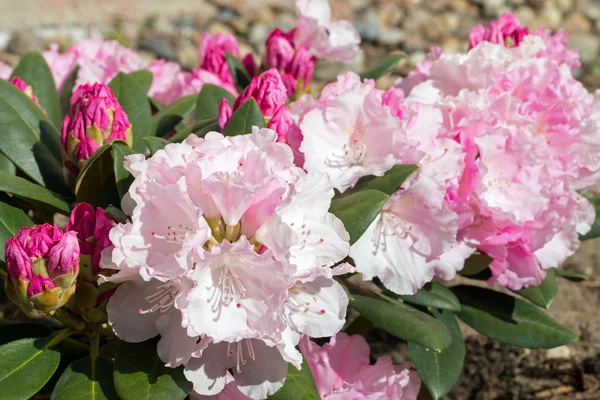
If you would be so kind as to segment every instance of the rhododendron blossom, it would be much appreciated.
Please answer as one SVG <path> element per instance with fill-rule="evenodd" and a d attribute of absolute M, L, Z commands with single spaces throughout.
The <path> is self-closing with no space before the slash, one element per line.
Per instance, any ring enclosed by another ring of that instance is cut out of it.
<path fill-rule="evenodd" d="M 241 392 L 252 398 L 265 398 L 283 385 L 289 361 L 299 368 L 302 356 L 294 349 L 302 334 L 329 336 L 339 331 L 344 323 L 348 300 L 341 286 L 333 280 L 331 267 L 348 255 L 349 238 L 341 222 L 328 212 L 333 189 L 326 175 L 307 173 L 293 165 L 293 155 L 287 145 L 275 143 L 277 134 L 272 130 L 255 128 L 251 135 L 225 137 L 212 131 L 202 140 L 192 135 L 181 144 L 171 144 L 146 161 L 142 155 L 127 156 L 126 168 L 136 177 L 123 204 L 132 217 L 131 223 L 118 225 L 109 232 L 114 248 L 105 249 L 101 266 L 119 270 L 104 279 L 122 283 L 108 304 L 109 320 L 118 336 L 127 341 L 142 341 L 161 333 L 158 354 L 171 367 L 184 364 L 186 377 L 194 384 L 194 390 L 200 395 L 216 395 L 233 379 Z"/>
<path fill-rule="evenodd" d="M 219 33 L 213 36 L 208 33 L 204 32 L 201 39 L 199 50 L 200 67 L 205 70 L 213 73 L 217 75 L 219 79 L 228 84 L 233 84 L 233 77 L 226 59 L 226 53 L 229 53 L 237 57 L 239 54 L 239 46 L 236 37 L 232 34 L 225 34 Z"/>

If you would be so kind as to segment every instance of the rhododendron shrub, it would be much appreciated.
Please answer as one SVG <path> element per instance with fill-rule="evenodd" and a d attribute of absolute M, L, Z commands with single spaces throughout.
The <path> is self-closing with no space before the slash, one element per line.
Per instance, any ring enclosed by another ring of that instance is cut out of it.
<path fill-rule="evenodd" d="M 350 22 L 335 20 L 325 0 L 297 0 L 298 22 L 288 33 L 275 28 L 267 37 L 263 55 L 243 54 L 233 34 L 200 34 L 199 65 L 188 71 L 174 61 L 155 60 L 144 66 L 135 52 L 115 42 L 86 39 L 61 52 L 54 45 L 43 55 L 29 52 L 14 69 L 0 63 L 0 126 L 5 127 L 0 146 L 0 275 L 13 308 L 31 318 L 56 318 L 52 326 L 13 323 L 10 312 L 0 330 L 0 375 L 4 377 L 3 398 L 28 399 L 40 394 L 51 398 L 166 399 L 287 399 L 414 400 L 419 396 L 443 397 L 460 378 L 466 350 L 457 317 L 487 337 L 525 348 L 553 348 L 577 340 L 576 333 L 552 320 L 541 308 L 549 308 L 557 295 L 557 279 L 586 279 L 559 267 L 585 240 L 600 236 L 596 213 L 600 200 L 589 196 L 600 184 L 600 100 L 572 76 L 580 62 L 565 33 L 523 27 L 512 13 L 470 31 L 467 52 L 452 54 L 435 47 L 420 64 L 389 88 L 376 80 L 396 66 L 399 56 L 393 54 L 363 73 L 344 72 L 317 93 L 310 91 L 315 64 L 322 57 L 349 64 L 360 55 L 359 36 Z M 402 340 L 406 355 L 395 364 L 381 345 L 371 348 L 369 340 L 379 328 Z M 466 284 L 447 283 L 459 273 Z M 488 288 L 467 283 L 474 280 L 487 280 Z"/>

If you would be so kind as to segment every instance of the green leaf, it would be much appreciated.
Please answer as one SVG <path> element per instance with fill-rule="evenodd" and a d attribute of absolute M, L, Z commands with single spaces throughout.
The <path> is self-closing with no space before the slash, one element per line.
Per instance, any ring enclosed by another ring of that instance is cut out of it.
<path fill-rule="evenodd" d="M 185 128 L 179 131 L 168 140 L 169 144 L 170 143 L 180 142 L 186 139 L 189 135 L 193 133 L 200 137 L 204 137 L 205 134 L 211 131 L 218 131 L 220 128 L 217 121 L 214 119 L 208 119 L 197 122 L 192 125 Z"/>
<path fill-rule="evenodd" d="M 111 217 L 120 223 L 124 224 L 128 222 L 128 216 L 119 209 L 114 206 L 110 206 L 106 207 L 105 212 Z"/>
<path fill-rule="evenodd" d="M 0 347 L 0 389 L 1 396 L 3 400 L 25 400 L 29 399 L 41 389 L 42 389 L 55 372 L 60 362 L 60 353 L 53 349 L 45 347 L 49 341 L 45 338 L 25 338 L 5 344 Z"/>
<path fill-rule="evenodd" d="M 158 151 L 164 148 L 169 142 L 166 140 L 160 137 L 146 137 L 144 139 L 150 151 L 151 155 L 153 155 Z"/>
<path fill-rule="evenodd" d="M 48 336 L 54 332 L 51 329 L 44 325 L 36 323 L 17 323 L 8 325 L 0 327 L 0 346 L 10 342 L 25 338 L 35 338 Z"/>
<path fill-rule="evenodd" d="M 120 141 L 116 141 L 111 148 L 115 178 L 116 183 L 120 198 L 122 198 L 128 190 L 133 181 L 133 177 L 129 171 L 125 169 L 124 165 L 125 157 L 134 153 L 132 149 L 125 143 Z"/>
<path fill-rule="evenodd" d="M 153 97 L 148 97 L 149 101 L 153 110 L 159 111 L 165 107 L 165 105 L 155 98 Z"/>
<path fill-rule="evenodd" d="M 369 176 L 361 178 L 353 188 L 343 193 L 345 195 L 368 189 L 378 190 L 391 196 L 391 195 L 395 193 L 398 189 L 413 173 L 419 169 L 417 165 L 396 165 L 382 175 L 381 177 Z"/>
<path fill-rule="evenodd" d="M 40 120 L 40 126 L 41 140 L 45 145 L 56 160 L 62 165 L 62 147 L 60 139 L 60 134 L 55 126 L 52 125 L 49 121 L 45 120 Z"/>
<path fill-rule="evenodd" d="M 267 399 L 272 400 L 319 400 L 320 397 L 315 386 L 314 379 L 305 358 L 304 357 L 301 370 L 297 370 L 292 364 L 288 364 L 288 373 L 284 385 L 274 394 Z"/>
<path fill-rule="evenodd" d="M 559 276 L 571 281 L 576 282 L 586 281 L 589 279 L 586 275 L 569 271 L 568 271 L 561 269 L 555 269 L 554 271 L 556 276 Z"/>
<path fill-rule="evenodd" d="M 40 104 L 46 111 L 48 118 L 56 127 L 60 127 L 62 122 L 62 116 L 59 99 L 54 80 L 50 70 L 43 57 L 39 52 L 29 52 L 22 56 L 19 63 L 12 72 L 12 77 L 19 77 L 33 88 L 34 94 L 37 97 Z"/>
<path fill-rule="evenodd" d="M 249 85 L 251 79 L 246 69 L 239 59 L 230 53 L 225 52 L 225 56 L 235 84 L 238 90 L 241 92 Z"/>
<path fill-rule="evenodd" d="M 152 117 L 152 131 L 154 136 L 162 137 L 173 129 L 190 113 L 193 111 L 196 105 L 197 95 L 190 95 L 183 97 L 160 110 Z"/>
<path fill-rule="evenodd" d="M 409 303 L 420 305 L 428 307 L 432 307 L 454 311 L 461 311 L 461 306 L 459 301 L 456 297 L 449 289 L 436 282 L 430 282 L 420 289 L 413 295 L 399 295 L 400 298 Z"/>
<path fill-rule="evenodd" d="M 360 74 L 361 79 L 377 79 L 392 72 L 396 67 L 400 60 L 401 60 L 405 57 L 404 54 L 390 54 L 375 66 L 365 71 Z"/>
<path fill-rule="evenodd" d="M 251 133 L 253 126 L 256 126 L 263 129 L 266 125 L 265 124 L 264 117 L 259 107 L 254 98 L 250 98 L 232 114 L 225 127 L 223 134 L 226 136 L 234 136 Z"/>
<path fill-rule="evenodd" d="M 537 306 L 549 309 L 553 303 L 558 291 L 556 276 L 553 269 L 548 269 L 546 272 L 546 276 L 539 286 L 531 286 L 531 287 L 515 292 L 516 293 L 530 301 Z"/>
<path fill-rule="evenodd" d="M 65 82 L 59 96 L 59 99 L 63 116 L 71 114 L 71 100 L 75 86 L 75 83 L 80 66 L 78 64 L 71 72 Z"/>
<path fill-rule="evenodd" d="M 489 266 L 493 259 L 487 255 L 483 253 L 476 251 L 466 260 L 463 269 L 458 273 L 461 275 L 473 279 L 479 279 L 479 275 L 488 269 Z"/>
<path fill-rule="evenodd" d="M 209 119 L 218 119 L 218 107 L 221 102 L 222 98 L 226 98 L 230 106 L 233 105 L 235 98 L 230 92 L 218 86 L 211 84 L 204 84 L 200 92 L 197 97 L 195 112 L 195 117 L 196 121 L 201 121 Z"/>
<path fill-rule="evenodd" d="M 115 390 L 113 380 L 113 362 L 109 360 L 98 358 L 93 363 L 89 356 L 74 362 L 67 367 L 56 384 L 51 396 L 51 400 L 78 400 L 82 399 L 99 400 L 120 400 Z"/>
<path fill-rule="evenodd" d="M 10 159 L 2 153 L 0 153 L 0 171 L 3 171 L 9 174 L 14 175 L 16 174 L 16 165 L 10 161 Z"/>
<path fill-rule="evenodd" d="M 592 204 L 596 212 L 596 218 L 592 225 L 591 230 L 587 234 L 578 236 L 581 241 L 589 240 L 595 238 L 600 237 L 600 197 L 593 198 L 587 198 Z"/>
<path fill-rule="evenodd" d="M 2 132 L 2 140 L 0 140 L 0 151 L 21 170 L 35 182 L 46 186 L 53 183 L 58 179 L 62 180 L 62 165 L 50 153 L 42 137 L 40 122 L 46 119 L 41 110 L 20 90 L 8 82 L 0 80 L 0 132 Z"/>
<path fill-rule="evenodd" d="M 338 217 L 343 223 L 350 236 L 350 244 L 355 243 L 363 234 L 378 215 L 389 196 L 386 194 L 377 190 L 368 189 L 355 193 L 333 199 L 329 211 Z"/>
<path fill-rule="evenodd" d="M 84 164 L 81 169 L 75 185 L 75 191 L 77 202 L 87 202 L 98 206 L 97 200 L 101 195 L 102 188 L 109 182 L 114 182 L 114 165 L 110 148 L 118 141 L 111 141 L 106 143 L 97 150 Z"/>
<path fill-rule="evenodd" d="M 433 316 L 444 325 L 449 332 L 452 338 L 452 344 L 440 353 L 433 352 L 422 347 L 408 342 L 408 348 L 410 355 L 421 378 L 429 390 L 434 399 L 440 399 L 449 392 L 459 378 L 461 374 L 465 357 L 465 346 L 464 339 L 457 321 L 453 313 L 447 310 L 442 310 L 430 309 Z"/>
<path fill-rule="evenodd" d="M 109 84 L 120 104 L 126 113 L 132 126 L 133 134 L 133 149 L 139 153 L 143 153 L 146 149 L 143 137 L 150 136 L 151 132 L 151 113 L 150 104 L 146 95 L 145 82 L 141 82 L 140 75 L 125 74 L 120 72 Z"/>
<path fill-rule="evenodd" d="M 144 93 L 147 94 L 151 86 L 153 79 L 153 75 L 150 71 L 142 69 L 142 70 L 135 71 L 128 74 L 130 77 L 134 78 L 137 82 L 143 89 Z"/>
<path fill-rule="evenodd" d="M 4 172 L 0 171 L 0 192 L 5 192 L 27 200 L 35 204 L 45 206 L 62 212 L 68 215 L 70 211 L 70 207 L 60 196 L 41 186 L 19 177 L 8 174 Z"/>
<path fill-rule="evenodd" d="M 501 342 L 521 347 L 533 349 L 544 348 L 552 348 L 567 344 L 577 340 L 577 335 L 568 328 L 557 323 L 534 305 L 514 297 L 488 289 L 464 285 L 460 285 L 451 288 L 462 303 L 462 311 L 457 314 L 459 318 L 482 334 Z"/>
<path fill-rule="evenodd" d="M 380 300 L 360 295 L 353 294 L 350 300 L 350 305 L 359 312 L 362 316 L 393 335 L 405 340 L 435 351 L 440 351 L 451 345 L 451 338 L 450 334 L 444 325 L 429 315 L 415 309 L 398 301 L 389 300 L 389 301 Z"/>
<path fill-rule="evenodd" d="M 8 239 L 16 234 L 22 227 L 34 225 L 33 221 L 26 215 L 24 211 L 19 208 L 15 207 L 4 202 L 0 201 L 0 260 L 4 261 L 5 249 L 5 244 Z"/>
<path fill-rule="evenodd" d="M 174 368 L 165 367 L 164 363 L 158 356 L 156 350 L 156 340 L 150 340 L 142 343 L 130 343 L 124 342 L 120 344 L 114 363 L 114 381 L 118 395 L 124 400 L 147 400 L 156 399 L 183 400 L 192 389 L 192 384 L 185 379 L 182 367 Z"/>

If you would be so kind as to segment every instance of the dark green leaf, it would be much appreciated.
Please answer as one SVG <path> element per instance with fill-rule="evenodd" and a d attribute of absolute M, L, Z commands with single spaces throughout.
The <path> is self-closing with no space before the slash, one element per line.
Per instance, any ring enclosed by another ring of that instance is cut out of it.
<path fill-rule="evenodd" d="M 360 74 L 361 79 L 373 79 L 375 80 L 383 76 L 392 72 L 398 64 L 400 60 L 404 58 L 404 54 L 391 54 L 386 57 L 374 67 L 365 71 Z"/>
<path fill-rule="evenodd" d="M 463 321 L 482 334 L 501 342 L 521 347 L 533 349 L 542 348 L 552 348 L 567 344 L 578 339 L 576 334 L 568 328 L 557 323 L 534 305 L 514 297 L 488 289 L 464 285 L 460 285 L 451 288 L 462 303 L 462 311 L 457 314 Z"/>
<path fill-rule="evenodd" d="M 1 201 L 0 202 L 0 260 L 4 261 L 5 248 L 5 244 L 8 239 L 13 236 L 24 226 L 32 226 L 33 222 L 25 213 L 24 211 L 20 209 Z"/>
<path fill-rule="evenodd" d="M 111 217 L 120 223 L 124 223 L 128 222 L 128 216 L 119 209 L 114 206 L 111 205 L 106 208 L 105 212 Z"/>
<path fill-rule="evenodd" d="M 292 364 L 288 364 L 288 373 L 284 385 L 274 394 L 267 399 L 272 400 L 319 400 L 320 397 L 316 389 L 313 376 L 305 358 L 304 357 L 301 370 L 297 370 Z"/>
<path fill-rule="evenodd" d="M 182 367 L 176 368 L 170 368 L 165 366 L 163 361 L 158 356 L 156 350 L 156 340 L 150 340 L 142 343 L 131 343 L 123 342 L 119 347 L 114 363 L 114 381 L 118 395 L 124 400 L 138 400 L 163 399 L 176 400 L 185 398 L 192 388 L 192 384 L 185 379 Z"/>
<path fill-rule="evenodd" d="M 149 97 L 149 101 L 154 111 L 154 110 L 159 111 L 165 107 L 165 105 L 155 98 L 153 97 Z"/>
<path fill-rule="evenodd" d="M 59 96 L 62 111 L 62 115 L 71 115 L 71 100 L 75 86 L 75 82 L 79 71 L 79 65 L 77 65 L 71 72 L 65 82 Z"/>
<path fill-rule="evenodd" d="M 0 153 L 0 171 L 3 171 L 12 175 L 16 175 L 16 167 L 14 163 L 11 162 L 9 158 L 2 153 Z"/>
<path fill-rule="evenodd" d="M 353 294 L 349 304 L 355 309 L 364 317 L 391 334 L 402 339 L 409 341 L 429 349 L 440 351 L 448 347 L 451 343 L 451 338 L 450 334 L 444 325 L 429 315 L 415 309 L 398 301 L 385 301 L 359 295 Z"/>
<path fill-rule="evenodd" d="M 147 94 L 151 86 L 153 79 L 153 75 L 150 71 L 146 70 L 140 70 L 129 73 L 128 75 L 137 81 L 138 84 L 142 87 L 143 91 Z"/>
<path fill-rule="evenodd" d="M 233 55 L 226 52 L 225 55 L 227 62 L 235 84 L 238 90 L 241 92 L 248 86 L 250 82 L 250 78 L 248 73 L 246 69 L 239 59 Z"/>
<path fill-rule="evenodd" d="M 113 340 L 111 340 L 99 349 L 99 357 L 100 357 L 105 359 L 114 360 L 119 347 L 122 342 L 121 340 L 117 339 Z"/>
<path fill-rule="evenodd" d="M 35 204 L 42 205 L 52 208 L 67 214 L 70 212 L 70 207 L 60 196 L 39 185 L 32 183 L 25 179 L 0 171 L 0 192 L 5 192 L 27 200 Z"/>
<path fill-rule="evenodd" d="M 186 139 L 189 135 L 193 133 L 200 137 L 204 137 L 205 134 L 211 131 L 219 130 L 220 128 L 217 121 L 214 119 L 205 120 L 199 121 L 179 131 L 168 140 L 169 144 L 170 143 L 180 142 Z"/>
<path fill-rule="evenodd" d="M 41 138 L 40 121 L 46 119 L 41 110 L 20 90 L 8 82 L 0 80 L 0 132 L 2 132 L 2 140 L 0 140 L 0 151 L 21 170 L 34 181 L 43 185 L 55 183 L 57 179 L 62 180 L 62 166 L 49 151 Z"/>
<path fill-rule="evenodd" d="M 480 279 L 479 275 L 488 269 L 489 265 L 493 260 L 492 258 L 485 254 L 476 251 L 466 260 L 463 269 L 458 273 L 461 275 L 473 279 Z"/>
<path fill-rule="evenodd" d="M 75 185 L 75 193 L 77 197 L 77 202 L 87 202 L 93 204 L 97 204 L 96 202 L 100 194 L 102 188 L 106 183 L 110 181 L 114 182 L 114 165 L 110 149 L 116 141 L 110 141 L 99 148 L 84 164 L 81 169 Z"/>
<path fill-rule="evenodd" d="M 372 189 L 381 191 L 391 196 L 391 195 L 395 193 L 398 189 L 408 178 L 412 174 L 419 169 L 416 165 L 396 165 L 382 175 L 381 177 L 369 176 L 361 178 L 353 188 L 345 192 L 344 195 L 354 193 L 363 190 Z"/>
<path fill-rule="evenodd" d="M 531 286 L 531 287 L 515 292 L 516 293 L 530 301 L 536 305 L 544 308 L 549 309 L 554 301 L 558 291 L 557 280 L 553 269 L 546 270 L 546 277 L 539 286 Z"/>
<path fill-rule="evenodd" d="M 389 196 L 384 193 L 377 190 L 369 190 L 371 189 L 333 199 L 329 211 L 338 217 L 343 223 L 350 236 L 350 244 L 355 243 L 363 234 L 378 215 Z"/>
<path fill-rule="evenodd" d="M 57 129 L 49 121 L 45 120 L 40 120 L 40 126 L 41 140 L 50 152 L 59 163 L 62 163 L 62 147 L 60 139 L 60 134 Z"/>
<path fill-rule="evenodd" d="M 164 148 L 169 142 L 166 140 L 162 138 L 158 137 L 146 137 L 144 139 L 150 151 L 151 155 L 153 155 L 158 151 Z"/>
<path fill-rule="evenodd" d="M 120 141 L 116 141 L 111 148 L 113 160 L 115 179 L 120 198 L 122 198 L 128 190 L 133 181 L 133 177 L 129 171 L 125 169 L 124 165 L 125 157 L 134 153 L 132 149 L 125 143 Z"/>
<path fill-rule="evenodd" d="M 578 273 L 568 271 L 561 269 L 556 269 L 555 271 L 555 275 L 558 276 L 562 277 L 571 281 L 576 282 L 587 281 L 588 277 L 585 275 Z"/>
<path fill-rule="evenodd" d="M 195 115 L 196 121 L 201 121 L 209 119 L 218 119 L 218 107 L 224 97 L 232 107 L 235 97 L 230 92 L 218 86 L 211 84 L 205 84 L 199 94 L 197 98 Z"/>
<path fill-rule="evenodd" d="M 600 237 L 600 197 L 593 198 L 588 199 L 594 207 L 596 212 L 596 218 L 590 230 L 587 234 L 578 236 L 580 240 L 589 240 L 595 238 Z"/>
<path fill-rule="evenodd" d="M 141 153 L 145 152 L 146 146 L 143 137 L 150 136 L 151 132 L 151 113 L 150 104 L 146 95 L 147 91 L 139 75 L 133 76 L 130 74 L 119 73 L 109 84 L 120 104 L 126 113 L 132 126 L 133 134 L 133 148 L 136 152 Z"/>
<path fill-rule="evenodd" d="M 196 105 L 197 95 L 190 95 L 183 97 L 158 111 L 152 118 L 152 131 L 154 136 L 162 137 L 169 132 L 191 112 L 193 111 Z"/>
<path fill-rule="evenodd" d="M 223 133 L 226 136 L 234 136 L 251 133 L 253 126 L 256 126 L 263 129 L 266 125 L 265 124 L 264 117 L 259 107 L 254 98 L 250 98 L 234 112 L 228 121 Z"/>
<path fill-rule="evenodd" d="M 51 400 L 78 400 L 82 399 L 97 400 L 120 400 L 115 390 L 113 380 L 113 361 L 97 357 L 94 363 L 88 356 L 82 359 L 74 362 L 66 368 L 55 386 L 51 396 Z"/>
<path fill-rule="evenodd" d="M 460 303 L 454 294 L 447 288 L 435 282 L 430 282 L 420 289 L 413 295 L 400 295 L 399 297 L 409 303 L 420 305 L 428 307 L 432 307 L 454 311 L 460 311 L 461 309 Z"/>
<path fill-rule="evenodd" d="M 53 349 L 45 347 L 48 342 L 46 338 L 25 338 L 5 344 L 0 347 L 0 392 L 3 400 L 25 400 L 29 399 L 41 389 L 45 385 L 55 372 L 60 362 L 60 353 Z"/>
<path fill-rule="evenodd" d="M 60 127 L 62 122 L 62 116 L 59 99 L 54 80 L 50 70 L 43 57 L 39 52 L 29 52 L 22 56 L 19 63 L 12 72 L 12 77 L 19 77 L 33 88 L 34 94 L 38 99 L 40 104 L 46 111 L 48 118 L 56 127 Z"/>
<path fill-rule="evenodd" d="M 433 316 L 444 325 L 449 332 L 452 338 L 452 344 L 440 353 L 433 352 L 422 347 L 408 342 L 408 348 L 410 355 L 421 378 L 431 393 L 433 398 L 440 399 L 447 394 L 457 381 L 461 374 L 465 357 L 465 346 L 464 339 L 457 321 L 453 313 L 447 310 L 442 310 L 430 309 Z"/>
<path fill-rule="evenodd" d="M 19 339 L 45 337 L 50 335 L 53 331 L 45 325 L 34 323 L 17 323 L 0 327 L 0 346 Z"/>

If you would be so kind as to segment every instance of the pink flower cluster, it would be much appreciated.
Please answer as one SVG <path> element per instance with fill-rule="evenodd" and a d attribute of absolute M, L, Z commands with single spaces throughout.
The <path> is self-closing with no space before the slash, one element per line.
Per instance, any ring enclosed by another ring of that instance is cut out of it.
<path fill-rule="evenodd" d="M 463 267 L 465 260 L 476 250 L 492 256 L 490 284 L 497 282 L 514 290 L 541 283 L 546 269 L 557 267 L 579 247 L 578 235 L 588 231 L 594 218 L 593 206 L 577 192 L 600 184 L 600 122 L 598 95 L 590 95 L 570 73 L 579 63 L 576 52 L 566 49 L 566 37 L 562 31 L 553 36 L 544 30 L 529 35 L 513 16 L 507 14 L 484 29 L 476 28 L 471 36 L 474 47 L 465 54 L 446 54 L 437 48 L 394 89 L 376 90 L 372 81 L 361 82 L 355 74 L 346 74 L 324 88 L 318 100 L 305 96 L 291 106 L 293 123 L 286 139 L 295 150 L 296 162 L 310 172 L 326 172 L 337 189 L 343 192 L 365 175 L 381 175 L 395 164 L 414 163 L 420 168 L 388 201 L 379 216 L 349 251 L 359 270 L 367 280 L 377 275 L 388 289 L 403 294 L 413 293 L 436 275 L 448 280 Z"/>

